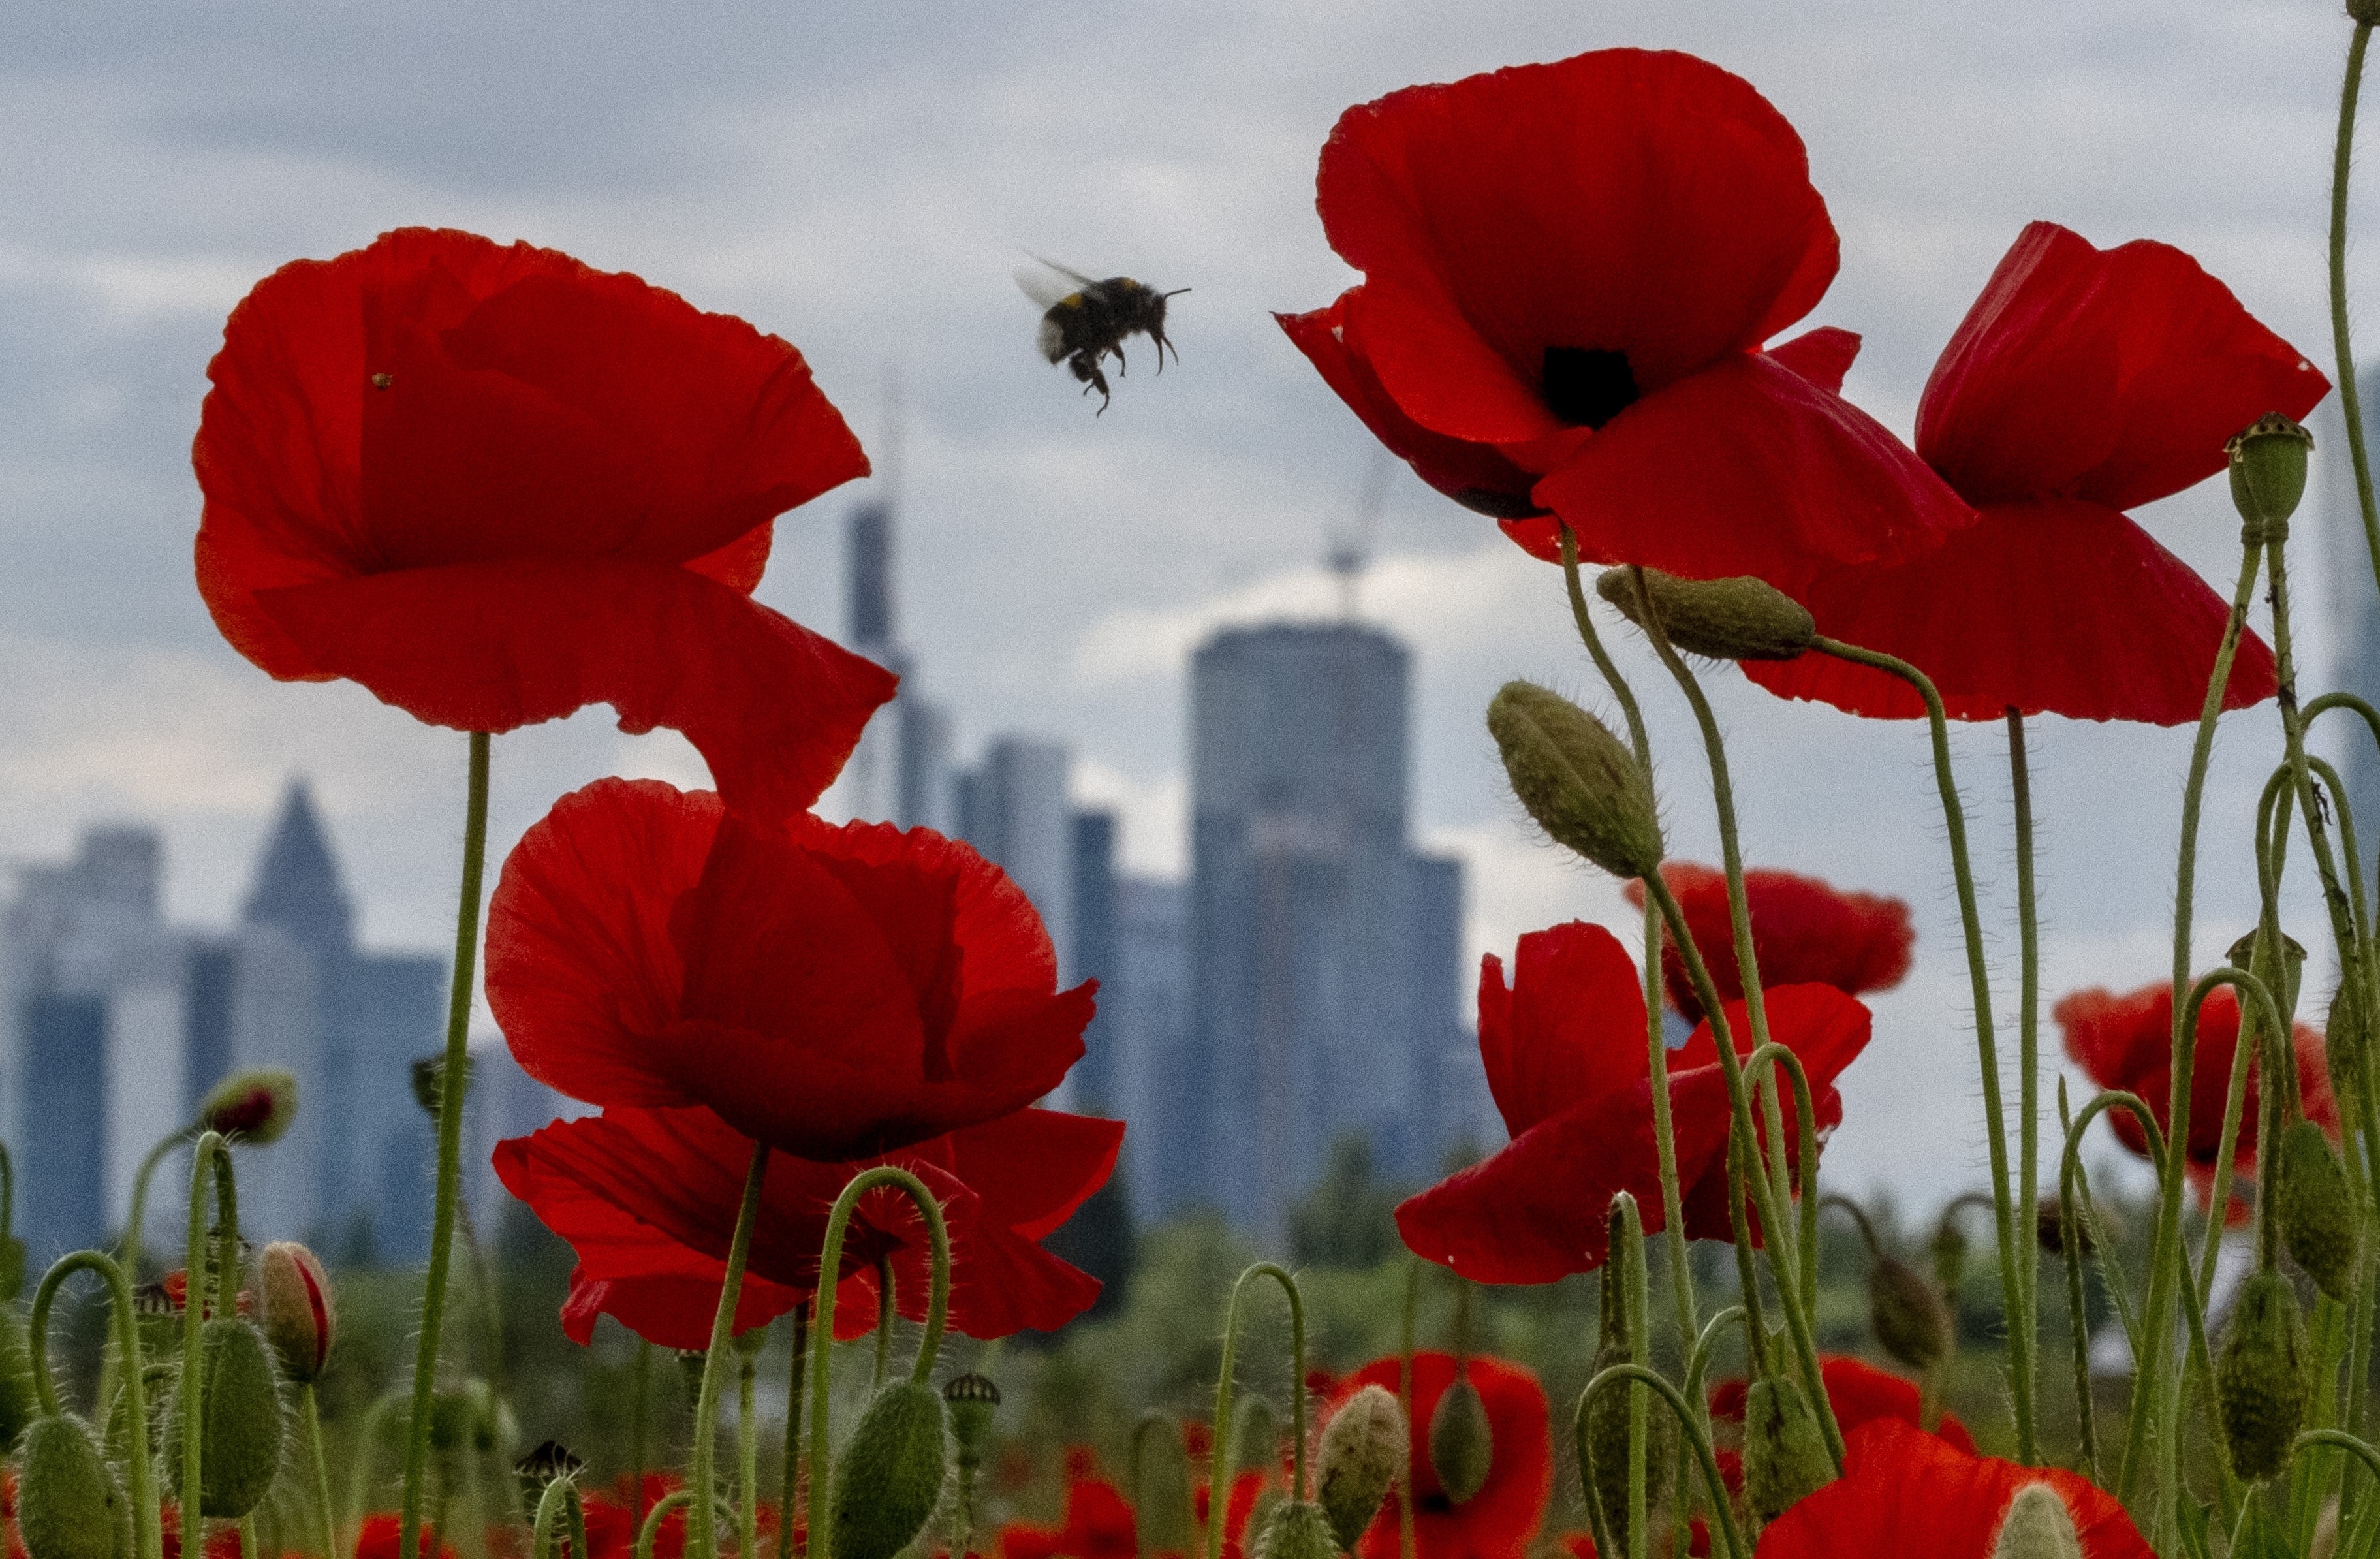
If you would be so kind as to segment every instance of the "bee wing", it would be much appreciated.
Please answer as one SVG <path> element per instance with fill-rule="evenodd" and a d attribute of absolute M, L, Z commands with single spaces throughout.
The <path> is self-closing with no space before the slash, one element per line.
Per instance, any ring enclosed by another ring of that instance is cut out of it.
<path fill-rule="evenodd" d="M 1071 269 L 1031 254 L 1033 264 L 1017 267 L 1014 274 L 1018 286 L 1028 298 L 1046 310 L 1075 293 L 1097 288 L 1095 280 Z"/>

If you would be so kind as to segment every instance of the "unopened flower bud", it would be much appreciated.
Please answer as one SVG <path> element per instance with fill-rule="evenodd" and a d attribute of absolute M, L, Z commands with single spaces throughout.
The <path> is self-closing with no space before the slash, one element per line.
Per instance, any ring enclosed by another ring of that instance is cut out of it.
<path fill-rule="evenodd" d="M 2284 933 L 2280 939 L 2283 978 L 2275 980 L 2273 971 L 2257 968 L 2254 959 L 2258 932 L 2251 932 L 2234 943 L 2228 951 L 2228 960 L 2233 967 L 2257 975 L 2283 1012 L 2294 1009 L 2307 955 L 2302 944 Z M 2240 1002 L 2243 1012 L 2243 1033 L 2251 1035 L 2261 1031 L 2257 1002 L 2243 993 Z"/>
<path fill-rule="evenodd" d="M 1799 1383 L 1782 1376 L 1754 1380 L 1747 1390 L 1742 1445 L 1744 1492 L 1748 1504 L 1763 1522 L 1773 1520 L 1795 1503 L 1833 1480 L 1832 1467 L 1817 1419 Z"/>
<path fill-rule="evenodd" d="M 1591 1468 L 1594 1490 L 1617 1546 L 1623 1552 L 1630 1550 L 1630 1450 L 1633 1390 L 1626 1384 L 1615 1383 L 1582 1399 L 1573 1430 L 1582 1469 Z M 1645 1483 L 1649 1510 L 1659 1507 L 1671 1485 L 1678 1431 L 1671 1413 L 1657 1399 L 1649 1404 L 1645 1442 Z M 1589 1379 L 1609 1366 L 1629 1361 L 1625 1346 L 1608 1339 L 1594 1358 Z"/>
<path fill-rule="evenodd" d="M 1352 1552 L 1404 1468 L 1409 1452 L 1409 1426 L 1395 1395 L 1378 1384 L 1362 1388 L 1341 1407 L 1323 1432 L 1317 1458 L 1317 1495 L 1340 1547 Z"/>
<path fill-rule="evenodd" d="M 474 1377 L 455 1389 L 440 1391 L 433 1396 L 430 1423 L 430 1440 L 433 1448 L 447 1453 L 467 1448 L 492 1450 L 501 1435 L 501 1407 L 487 1382 Z"/>
<path fill-rule="evenodd" d="M 1879 1346 L 1894 1359 L 1922 1373 L 1932 1369 L 1950 1349 L 1954 1321 L 1943 1296 L 1935 1285 L 1905 1263 L 1886 1256 L 1873 1264 L 1868 1279 L 1872 1325 Z"/>
<path fill-rule="evenodd" d="M 925 1383 L 901 1380 L 880 1390 L 861 1418 L 833 1470 L 829 1507 L 831 1552 L 842 1559 L 892 1559 L 917 1537 L 939 1503 L 946 1471 L 946 1421 L 942 1398 Z"/>
<path fill-rule="evenodd" d="M 1497 742 L 1512 789 L 1530 814 L 1559 844 L 1622 878 L 1651 878 L 1665 852 L 1650 783 L 1623 744 L 1595 717 L 1553 692 L 1524 680 L 1507 682 L 1488 706 L 1488 725 Z"/>
<path fill-rule="evenodd" d="M 2074 1236 L 2080 1258 L 2089 1259 L 2096 1254 L 2100 1236 L 2121 1238 L 2121 1224 L 2107 1206 L 2095 1200 L 2075 1209 Z M 2036 1223 L 2037 1244 L 2045 1253 L 2063 1259 L 2068 1255 L 2062 1198 L 2052 1196 L 2043 1198 L 2038 1206 Z"/>
<path fill-rule="evenodd" d="M 2082 1551 L 2076 1525 L 2062 1499 L 2049 1483 L 2036 1482 L 2019 1491 L 2004 1515 L 1990 1559 L 2082 1559 Z"/>
<path fill-rule="evenodd" d="M 2306 1366 L 2307 1340 L 2302 1317 L 2288 1280 L 2277 1270 L 2254 1273 L 2242 1286 L 2222 1341 L 2216 1367 L 2217 1415 L 2235 1474 L 2245 1481 L 2263 1481 L 2277 1475 L 2287 1466 L 2308 1406 L 2310 1381 Z"/>
<path fill-rule="evenodd" d="M 2334 1093 L 2346 1115 L 2353 1119 L 2360 1107 L 2358 1103 L 2362 1064 L 2368 1038 L 2368 1028 L 2363 1019 L 2362 1004 L 2354 982 L 2342 983 L 2334 994 L 2325 1021 L 2325 1044 L 2326 1066 Z"/>
<path fill-rule="evenodd" d="M 2359 24 L 2369 25 L 2380 24 L 2380 0 L 2346 0 L 2345 10 L 2350 18 Z"/>
<path fill-rule="evenodd" d="M 206 1321 L 200 1334 L 199 1397 L 204 1420 L 200 1506 L 202 1516 L 225 1518 L 244 1516 L 256 1508 L 270 1489 L 283 1463 L 285 1431 L 284 1410 L 271 1355 L 261 1333 L 249 1321 L 221 1317 Z M 170 1409 L 164 1443 L 170 1447 L 181 1444 L 180 1401 L 176 1399 Z"/>
<path fill-rule="evenodd" d="M 26 1431 L 21 1458 L 16 1513 L 18 1535 L 30 1559 L 116 1559 L 122 1538 L 128 1536 L 128 1503 L 87 1425 L 80 1419 L 62 1414 L 40 1419 Z"/>
<path fill-rule="evenodd" d="M 996 1384 L 988 1377 L 972 1371 L 956 1376 L 945 1383 L 942 1392 L 952 1428 L 957 1466 L 970 1469 L 980 1467 L 990 1444 L 996 1412 L 1002 1399 Z"/>
<path fill-rule="evenodd" d="M 11 1235 L 0 1236 L 0 1305 L 10 1303 L 22 1296 L 28 1261 L 27 1243 L 21 1238 Z"/>
<path fill-rule="evenodd" d="M 1134 1438 L 1133 1495 L 1137 1516 L 1137 1534 L 1142 1554 L 1189 1553 L 1196 1537 L 1192 1488 L 1187 1449 L 1180 1423 L 1169 1415 L 1153 1412 L 1143 1419 Z"/>
<path fill-rule="evenodd" d="M 298 1108 L 298 1081 L 293 1074 L 284 1069 L 265 1068 L 238 1072 L 220 1081 L 202 1100 L 196 1123 L 200 1130 L 211 1130 L 252 1145 L 267 1145 L 280 1139 Z"/>
<path fill-rule="evenodd" d="M 2360 1248 L 2360 1222 L 2345 1174 L 2320 1125 L 2301 1119 L 2282 1134 L 2276 1209 L 2285 1248 L 2323 1294 L 2345 1303 L 2350 1296 Z"/>
<path fill-rule="evenodd" d="M 1429 1420 L 1427 1444 L 1429 1459 L 1443 1493 L 1453 1504 L 1462 1504 L 1475 1496 L 1488 1480 L 1494 1457 L 1493 1431 L 1482 1397 L 1460 1367 L 1456 1379 L 1439 1397 Z"/>
<path fill-rule="evenodd" d="M 327 1363 L 334 1334 L 334 1314 L 330 1283 L 318 1259 L 306 1246 L 293 1241 L 276 1241 L 266 1245 L 259 1265 L 264 1331 L 286 1379 L 300 1385 L 318 1380 Z"/>
<path fill-rule="evenodd" d="M 1335 1536 L 1333 1525 L 1321 1505 L 1309 1501 L 1285 1500 L 1277 1504 L 1259 1528 L 1253 1548 L 1253 1559 L 1337 1559 L 1341 1546 Z"/>
<path fill-rule="evenodd" d="M 434 1119 L 441 1114 L 444 1090 L 445 1057 L 442 1054 L 419 1058 L 411 1063 L 409 1075 L 412 1090 L 417 1102 L 425 1113 Z M 467 1053 L 460 1074 L 462 1092 L 467 1094 L 471 1082 L 474 1061 Z"/>
<path fill-rule="evenodd" d="M 2314 443 L 2307 430 L 2278 412 L 2270 412 L 2226 443 L 2229 477 L 2235 505 L 2244 522 L 2252 527 L 2284 527 L 2301 499 L 2307 478 L 2308 458 Z"/>
<path fill-rule="evenodd" d="M 0 1455 L 6 1455 L 40 1409 L 31 1369 L 28 1339 L 23 1321 L 11 1312 L 0 1309 Z"/>
<path fill-rule="evenodd" d="M 1232 1444 L 1232 1463 L 1236 1468 L 1270 1468 L 1279 1462 L 1281 1435 L 1280 1421 L 1270 1403 L 1262 1396 L 1250 1394 L 1242 1397 L 1235 1411 Z"/>
<path fill-rule="evenodd" d="M 1643 570 L 1644 583 L 1663 630 L 1676 649 L 1718 660 L 1791 661 L 1807 650 L 1816 635 L 1815 620 L 1804 607 L 1765 581 L 1751 576 L 1696 581 L 1648 568 Z M 1630 568 L 1606 570 L 1597 580 L 1597 592 L 1639 627 L 1645 626 L 1644 603 Z"/>

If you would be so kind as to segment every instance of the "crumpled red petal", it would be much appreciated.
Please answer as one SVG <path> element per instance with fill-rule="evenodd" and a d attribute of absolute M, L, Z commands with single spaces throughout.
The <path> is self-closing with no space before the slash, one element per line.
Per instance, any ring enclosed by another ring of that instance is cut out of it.
<path fill-rule="evenodd" d="M 1634 963 L 1612 934 L 1602 927 L 1572 920 L 1519 939 L 1512 985 L 1505 985 L 1502 961 L 1493 954 L 1484 956 L 1478 994 L 1478 1038 L 1487 1078 L 1509 1133 L 1516 1139 L 1545 1118 L 1583 1102 L 1644 1080 L 1648 1071 L 1646 1010 Z"/>
<path fill-rule="evenodd" d="M 1847 1435 L 1864 1423 L 1890 1418 L 1918 1428 L 1922 1422 L 1922 1394 L 1916 1383 L 1852 1357 L 1821 1354 L 1820 1371 L 1840 1430 Z M 1740 1421 L 1745 1413 L 1747 1383 L 1740 1378 L 1722 1381 L 1711 1389 L 1709 1406 L 1712 1418 Z M 1970 1431 L 1955 1415 L 1943 1413 L 1933 1433 L 1969 1455 L 1976 1455 L 1976 1445 Z"/>
<path fill-rule="evenodd" d="M 1755 956 L 1765 984 L 1825 983 L 1853 996 L 1891 988 L 1904 979 L 1911 966 L 1914 939 L 1908 905 L 1897 898 L 1837 890 L 1821 880 L 1771 869 L 1752 869 L 1744 872 L 1744 890 L 1753 929 Z M 1670 860 L 1660 868 L 1663 880 L 1676 898 L 1714 985 L 1723 999 L 1733 1001 L 1744 995 L 1723 872 L 1696 863 Z M 1663 970 L 1667 1003 L 1688 1019 L 1699 1022 L 1705 1015 L 1677 946 L 1664 932 Z M 1631 881 L 1622 887 L 1628 901 L 1641 909 L 1645 896 L 1642 882 Z"/>

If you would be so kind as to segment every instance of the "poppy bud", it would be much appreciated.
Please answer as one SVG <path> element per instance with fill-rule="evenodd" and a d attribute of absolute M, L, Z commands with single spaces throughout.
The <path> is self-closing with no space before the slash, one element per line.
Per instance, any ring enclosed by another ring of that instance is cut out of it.
<path fill-rule="evenodd" d="M 1195 1540 L 1192 1487 L 1187 1449 L 1179 1422 L 1169 1416 L 1154 1412 L 1143 1419 L 1134 1440 L 1134 1502 L 1137 1509 L 1139 1550 L 1145 1554 L 1189 1553 Z"/>
<path fill-rule="evenodd" d="M 1754 1380 L 1747 1390 L 1742 1443 L 1744 1491 L 1747 1503 L 1763 1522 L 1773 1520 L 1791 1505 L 1833 1480 L 1831 1464 L 1816 1417 L 1799 1383 L 1782 1376 Z"/>
<path fill-rule="evenodd" d="M 2306 483 L 2308 457 L 2314 442 L 2306 429 L 2277 412 L 2271 412 L 2226 442 L 2230 484 L 2237 510 L 2249 526 L 2265 528 L 2268 535 L 2277 528 L 2283 528 L 2299 505 Z"/>
<path fill-rule="evenodd" d="M 206 1321 L 200 1334 L 200 1390 L 204 1422 L 200 1510 L 206 1517 L 239 1517 L 251 1512 L 269 1491 L 282 1466 L 285 1431 L 284 1411 L 272 1358 L 262 1334 L 252 1323 L 229 1317 Z M 182 1444 L 178 1397 L 169 1413 L 162 1443 L 170 1448 Z"/>
<path fill-rule="evenodd" d="M 2343 1111 L 2352 1116 L 2358 1108 L 2356 1090 L 2360 1087 L 2361 1066 L 2368 1033 L 2354 983 L 2342 983 L 2333 996 L 2325 1022 L 2325 1043 L 2326 1065 L 2332 1089 Z"/>
<path fill-rule="evenodd" d="M 2228 950 L 2228 960 L 2232 967 L 2255 974 L 2264 982 L 2278 1006 L 2285 1012 L 2294 1009 L 2307 951 L 2295 938 L 2283 934 L 2280 940 L 2285 980 L 2274 980 L 2270 970 L 2258 970 L 2254 964 L 2254 951 L 2259 933 L 2252 932 L 2237 940 Z M 2242 997 L 2240 1004 L 2243 1010 L 2243 1029 L 2251 1032 L 2261 1031 L 2261 1022 L 2255 1019 L 2256 1005 L 2252 998 Z"/>
<path fill-rule="evenodd" d="M 2003 1517 L 1990 1559 L 2082 1559 L 2082 1551 L 2074 1518 L 2054 1488 L 2046 1482 L 2035 1482 L 2019 1491 Z"/>
<path fill-rule="evenodd" d="M 2286 1249 L 2323 1293 L 2344 1303 L 2350 1295 L 2360 1246 L 2360 1225 L 2345 1174 L 2322 1128 L 2313 1121 L 2300 1120 L 2282 1136 L 2275 1211 Z"/>
<path fill-rule="evenodd" d="M 1872 1324 L 1878 1344 L 1889 1357 L 1922 1373 L 1932 1369 L 1949 1350 L 1954 1324 L 1947 1303 L 1937 1287 L 1906 1263 L 1885 1256 L 1872 1265 L 1868 1281 Z"/>
<path fill-rule="evenodd" d="M 416 1059 L 411 1063 L 409 1076 L 413 1093 L 419 1106 L 433 1119 L 441 1114 L 446 1058 L 442 1054 Z M 462 1090 L 467 1094 L 472 1078 L 473 1059 L 467 1053 L 460 1074 Z"/>
<path fill-rule="evenodd" d="M 2302 1317 L 2288 1280 L 2276 1270 L 2251 1274 L 2237 1298 L 2216 1363 L 2217 1415 L 2235 1474 L 2245 1481 L 2261 1481 L 2277 1475 L 2288 1463 L 2308 1405 L 2307 1340 Z"/>
<path fill-rule="evenodd" d="M 300 1384 L 317 1381 L 325 1367 L 334 1340 L 334 1316 L 329 1282 L 318 1259 L 307 1247 L 292 1240 L 268 1243 L 259 1264 L 264 1330 L 286 1379 Z"/>
<path fill-rule="evenodd" d="M 25 1432 L 16 1508 L 18 1534 L 30 1559 L 115 1559 L 129 1546 L 129 1504 L 87 1425 L 71 1415 L 55 1415 L 36 1420 Z"/>
<path fill-rule="evenodd" d="M 1241 1468 L 1269 1468 L 1279 1461 L 1281 1434 L 1279 1420 L 1270 1404 L 1260 1395 L 1249 1395 L 1243 1396 L 1235 1412 L 1231 1451 L 1233 1467 Z"/>
<path fill-rule="evenodd" d="M 939 1503 L 946 1470 L 946 1425 L 942 1398 L 921 1382 L 901 1381 L 880 1389 L 856 1426 L 833 1470 L 830 1504 L 831 1551 L 841 1559 L 892 1559 L 916 1539 Z"/>
<path fill-rule="evenodd" d="M 2094 1200 L 2085 1207 L 2077 1207 L 2074 1233 L 2080 1257 L 2087 1259 L 2095 1255 L 2098 1248 L 2098 1236 L 2093 1231 L 2120 1239 L 2122 1226 L 2107 1207 Z M 2037 1209 L 2036 1229 L 2037 1242 L 2043 1252 L 2062 1259 L 2067 1255 L 2062 1200 L 2056 1196 L 2043 1198 Z"/>
<path fill-rule="evenodd" d="M 1524 680 L 1507 682 L 1488 706 L 1488 726 L 1497 741 L 1512 789 L 1530 814 L 1556 842 L 1622 878 L 1649 878 L 1658 870 L 1664 849 L 1650 784 L 1626 748 L 1595 717 L 1553 692 Z"/>
<path fill-rule="evenodd" d="M 298 1082 L 293 1073 L 278 1068 L 264 1068 L 236 1073 L 218 1083 L 202 1100 L 196 1123 L 200 1130 L 212 1130 L 252 1145 L 267 1145 L 280 1139 L 298 1108 Z"/>
<path fill-rule="evenodd" d="M 971 1469 L 980 1467 L 989 1445 L 1001 1396 L 995 1382 L 984 1375 L 970 1371 L 954 1377 L 944 1385 L 942 1395 L 948 1410 L 954 1443 L 956 1463 L 961 1468 Z"/>
<path fill-rule="evenodd" d="M 1716 660 L 1791 661 L 1806 651 L 1817 634 L 1814 617 L 1803 606 L 1765 581 L 1751 576 L 1695 581 L 1646 567 L 1643 579 L 1664 632 L 1675 648 Z M 1644 626 L 1643 603 L 1629 568 L 1607 569 L 1597 580 L 1597 592 L 1639 627 Z"/>
<path fill-rule="evenodd" d="M 0 1310 L 0 1455 L 5 1455 L 40 1410 L 32 1373 L 28 1341 L 23 1322 L 9 1311 Z"/>
<path fill-rule="evenodd" d="M 2345 9 L 2350 19 L 2360 24 L 2370 25 L 2380 24 L 2380 0 L 2346 0 Z"/>
<path fill-rule="evenodd" d="M 1406 1418 L 1394 1395 L 1374 1383 L 1360 1390 L 1342 1406 L 1323 1432 L 1317 1458 L 1317 1492 L 1319 1504 L 1337 1538 L 1337 1547 L 1351 1551 L 1379 1509 L 1383 1499 L 1403 1470 L 1409 1452 L 1409 1430 Z"/>
<path fill-rule="evenodd" d="M 1456 1379 L 1440 1396 L 1433 1411 L 1428 1429 L 1427 1448 L 1431 1466 L 1447 1498 L 1455 1505 L 1468 1502 L 1485 1485 L 1492 1467 L 1494 1448 L 1492 1429 L 1481 1395 L 1460 1368 Z"/>
<path fill-rule="evenodd" d="M 0 1236 L 0 1306 L 12 1302 L 22 1296 L 28 1260 L 27 1246 L 22 1238 L 12 1236 Z"/>
<path fill-rule="evenodd" d="M 1309 1501 L 1285 1500 L 1275 1506 L 1259 1529 L 1253 1547 L 1254 1559 L 1336 1559 L 1341 1548 L 1332 1521 L 1321 1505 Z"/>
<path fill-rule="evenodd" d="M 1592 1468 L 1596 1492 L 1618 1548 L 1629 1549 L 1630 1443 L 1633 1392 L 1624 1384 L 1614 1384 L 1582 1400 L 1574 1429 L 1581 1466 Z M 1657 1400 L 1649 1405 L 1645 1447 L 1645 1480 L 1649 1510 L 1659 1506 L 1671 1484 L 1678 1431 L 1671 1414 Z M 1589 1378 L 1610 1365 L 1630 1361 L 1626 1348 L 1606 1342 L 1594 1359 Z"/>

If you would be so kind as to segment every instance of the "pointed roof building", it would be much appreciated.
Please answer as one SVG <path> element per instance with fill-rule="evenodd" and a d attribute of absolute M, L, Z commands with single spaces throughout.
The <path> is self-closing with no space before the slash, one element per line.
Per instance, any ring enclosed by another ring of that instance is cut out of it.
<path fill-rule="evenodd" d="M 345 956 L 353 948 L 352 904 L 346 892 L 306 780 L 293 779 L 242 913 L 244 924 L 275 927 L 298 944 L 325 955 Z"/>

